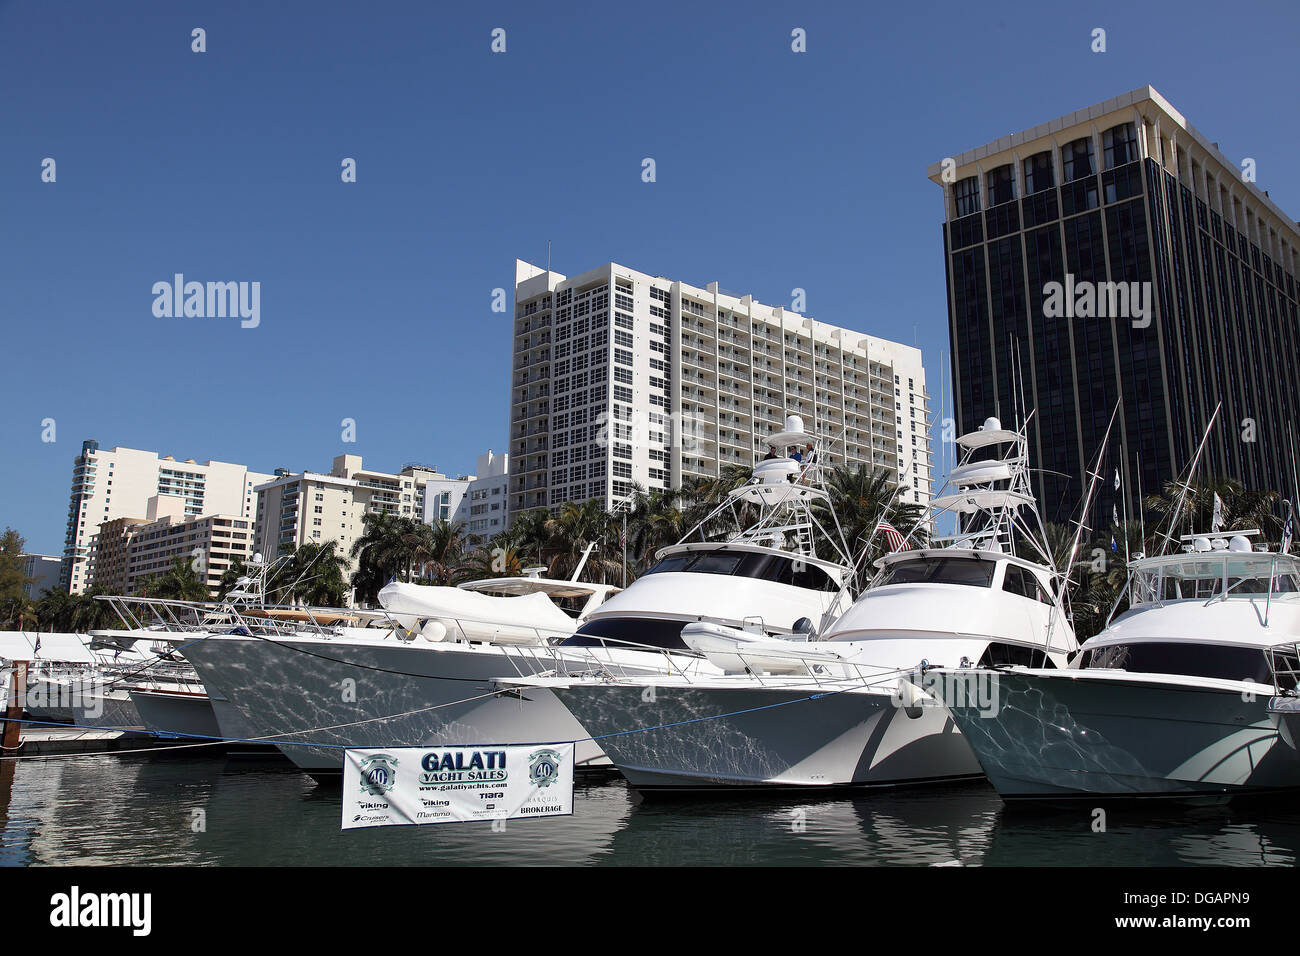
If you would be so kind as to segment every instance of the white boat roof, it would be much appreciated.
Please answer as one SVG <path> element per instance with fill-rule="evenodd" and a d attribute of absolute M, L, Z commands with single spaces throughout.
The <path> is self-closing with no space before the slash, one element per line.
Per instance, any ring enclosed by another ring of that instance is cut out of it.
<path fill-rule="evenodd" d="M 15 661 L 32 660 L 78 663 L 92 663 L 95 659 L 81 635 L 69 633 L 0 632 L 0 657 Z M 40 642 L 39 654 L 35 646 L 38 638 Z"/>
<path fill-rule="evenodd" d="M 1261 551 L 1235 551 L 1221 549 L 1212 551 L 1182 552 L 1135 559 L 1128 564 L 1131 571 L 1163 570 L 1167 575 L 1189 578 L 1206 577 L 1208 572 L 1222 573 L 1224 562 L 1228 562 L 1228 575 L 1236 577 L 1267 577 L 1272 573 L 1300 573 L 1300 555 Z"/>
<path fill-rule="evenodd" d="M 680 543 L 663 547 L 654 555 L 657 561 L 673 554 L 696 551 L 717 550 L 742 551 L 771 554 L 794 560 L 800 560 L 806 563 L 842 573 L 847 569 L 842 564 L 817 557 L 763 544 L 752 540 L 738 538 L 733 540 Z M 773 534 L 778 533 L 777 529 L 770 529 Z"/>

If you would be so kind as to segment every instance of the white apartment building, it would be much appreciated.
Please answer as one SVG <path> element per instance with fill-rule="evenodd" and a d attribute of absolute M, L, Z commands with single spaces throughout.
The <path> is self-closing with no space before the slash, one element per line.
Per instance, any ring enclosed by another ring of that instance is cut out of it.
<path fill-rule="evenodd" d="M 310 542 L 320 544 L 337 541 L 339 553 L 350 560 L 349 574 L 356 570 L 357 562 L 350 554 L 353 543 L 364 534 L 364 516 L 370 513 L 385 513 L 421 520 L 425 520 L 428 484 L 449 478 L 427 466 L 407 465 L 397 474 L 365 470 L 360 456 L 343 454 L 334 458 L 330 474 L 307 472 L 293 474 L 282 470 L 270 481 L 258 486 L 254 548 L 269 560 L 281 553 Z"/>
<path fill-rule="evenodd" d="M 608 509 L 637 482 L 647 488 L 674 488 L 687 476 L 717 476 L 727 464 L 750 468 L 766 452 L 766 437 L 782 428 L 786 415 L 797 414 L 822 437 L 826 464 L 881 467 L 902 484 L 906 502 L 927 503 L 932 493 L 932 466 L 925 373 L 919 349 L 817 321 L 802 314 L 721 291 L 716 282 L 702 288 L 609 263 L 571 279 L 517 260 L 511 391 L 509 514 L 572 500 L 602 499 Z"/>
<path fill-rule="evenodd" d="M 29 553 L 25 553 L 19 556 L 23 562 L 23 571 L 26 577 L 30 579 L 24 590 L 25 596 L 33 600 L 39 599 L 45 590 L 58 588 L 62 559 L 58 556 Z"/>
<path fill-rule="evenodd" d="M 456 519 L 464 522 L 468 533 L 479 538 L 487 539 L 504 530 L 508 525 L 509 475 L 509 455 L 497 454 L 490 450 L 478 456 L 476 475 L 469 485 Z"/>
<path fill-rule="evenodd" d="M 178 460 L 171 456 L 159 457 L 156 452 L 120 447 L 102 451 L 95 440 L 86 440 L 74 467 L 60 584 L 72 593 L 82 593 L 88 585 L 91 542 L 103 522 L 124 517 L 145 517 L 150 499 L 161 494 L 181 498 L 185 517 L 216 514 L 234 516 L 251 522 L 257 506 L 253 488 L 274 476 L 250 471 L 244 465 L 214 461 Z"/>
<path fill-rule="evenodd" d="M 442 476 L 430 479 L 426 482 L 425 509 L 421 519 L 428 524 L 434 524 L 440 520 L 452 522 L 463 520 L 464 502 L 475 475 L 461 475 L 455 478 Z"/>
<path fill-rule="evenodd" d="M 178 557 L 192 563 L 214 599 L 219 592 L 222 575 L 238 560 L 247 563 L 252 554 L 253 530 L 251 519 L 232 515 L 186 516 L 186 503 L 184 497 L 159 495 L 150 499 L 145 519 L 121 518 L 106 522 L 93 540 L 90 567 L 90 583 L 120 594 L 138 594 L 148 578 L 165 574 Z"/>

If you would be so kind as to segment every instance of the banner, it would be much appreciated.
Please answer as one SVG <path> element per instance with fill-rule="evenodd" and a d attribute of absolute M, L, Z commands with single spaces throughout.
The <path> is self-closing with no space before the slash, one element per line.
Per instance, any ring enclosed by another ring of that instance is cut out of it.
<path fill-rule="evenodd" d="M 467 747 L 352 749 L 345 751 L 342 808 L 342 829 L 403 825 L 418 825 L 566 815 L 573 814 L 574 743 L 526 745 L 483 745 Z"/>

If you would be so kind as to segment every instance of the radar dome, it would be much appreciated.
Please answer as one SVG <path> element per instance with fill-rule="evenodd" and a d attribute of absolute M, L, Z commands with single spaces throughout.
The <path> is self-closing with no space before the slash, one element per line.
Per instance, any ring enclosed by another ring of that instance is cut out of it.
<path fill-rule="evenodd" d="M 989 431 L 998 431 L 1002 430 L 1002 425 L 999 419 L 995 417 L 991 417 L 986 419 L 982 426 L 982 430 Z"/>

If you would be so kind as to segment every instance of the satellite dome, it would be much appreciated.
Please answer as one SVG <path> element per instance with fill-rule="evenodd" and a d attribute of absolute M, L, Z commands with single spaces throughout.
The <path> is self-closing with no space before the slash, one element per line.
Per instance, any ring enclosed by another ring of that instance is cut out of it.
<path fill-rule="evenodd" d="M 1236 535 L 1231 538 L 1228 545 L 1228 550 L 1234 552 L 1252 552 L 1252 547 L 1248 538 L 1242 535 Z"/>
<path fill-rule="evenodd" d="M 1207 537 L 1202 536 L 1194 538 L 1192 550 L 1196 552 L 1209 552 L 1211 549 L 1211 545 L 1209 540 Z"/>
<path fill-rule="evenodd" d="M 804 430 L 804 424 L 802 418 L 798 415 L 791 415 L 786 418 L 784 429 L 785 433 L 802 433 Z"/>
<path fill-rule="evenodd" d="M 983 424 L 982 430 L 989 431 L 998 431 L 1002 430 L 1002 425 L 999 419 L 995 417 L 988 417 Z"/>

